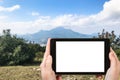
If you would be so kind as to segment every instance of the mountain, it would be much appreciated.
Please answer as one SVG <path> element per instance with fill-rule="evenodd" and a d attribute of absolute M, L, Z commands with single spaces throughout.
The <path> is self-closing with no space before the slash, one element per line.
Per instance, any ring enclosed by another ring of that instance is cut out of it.
<path fill-rule="evenodd" d="M 77 32 L 75 32 L 69 29 L 66 29 L 62 27 L 58 27 L 56 28 L 55 28 L 51 30 L 42 30 L 38 32 L 33 34 L 29 34 L 21 36 L 22 37 L 27 40 L 37 42 L 35 43 L 46 44 L 48 38 L 88 38 L 93 36 L 91 36 L 86 34 L 82 34 Z"/>

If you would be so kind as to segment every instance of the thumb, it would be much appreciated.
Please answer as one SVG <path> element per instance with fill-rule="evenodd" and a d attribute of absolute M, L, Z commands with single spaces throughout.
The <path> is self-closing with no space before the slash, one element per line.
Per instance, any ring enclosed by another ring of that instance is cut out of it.
<path fill-rule="evenodd" d="M 115 74 L 112 72 L 115 72 L 115 68 L 117 63 L 113 52 L 111 50 L 109 54 L 110 63 L 110 67 L 107 71 L 105 78 L 105 80 L 112 80 L 111 78 L 111 76 L 112 78 L 111 73 Z"/>
<path fill-rule="evenodd" d="M 111 69 L 114 69 L 116 67 L 117 63 L 116 57 L 115 56 L 113 52 L 111 52 L 109 53 L 110 65 Z"/>
<path fill-rule="evenodd" d="M 52 58 L 49 54 L 46 61 L 46 69 L 48 70 L 52 70 Z"/>

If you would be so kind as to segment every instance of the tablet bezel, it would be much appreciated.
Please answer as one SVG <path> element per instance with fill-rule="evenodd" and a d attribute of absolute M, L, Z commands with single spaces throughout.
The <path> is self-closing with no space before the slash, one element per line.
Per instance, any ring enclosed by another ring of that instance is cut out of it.
<path fill-rule="evenodd" d="M 110 50 L 110 40 L 109 39 L 105 39 L 93 38 L 52 38 L 50 41 L 50 53 L 52 57 L 52 67 L 55 73 L 58 74 L 106 74 L 107 71 L 110 66 L 109 54 Z M 105 47 L 104 49 L 105 51 L 104 57 L 105 55 L 104 60 L 104 64 L 105 64 L 104 68 L 104 72 L 56 72 L 56 41 L 104 41 L 105 43 L 104 42 Z"/>

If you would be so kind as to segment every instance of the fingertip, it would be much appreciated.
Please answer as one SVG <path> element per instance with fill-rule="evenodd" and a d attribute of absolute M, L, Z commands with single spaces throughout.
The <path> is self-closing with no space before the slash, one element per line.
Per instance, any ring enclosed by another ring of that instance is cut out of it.
<path fill-rule="evenodd" d="M 116 53 L 115 52 L 112 48 L 110 48 L 110 52 L 111 54 L 110 55 L 114 57 L 115 60 L 119 61 L 119 60 Z"/>
<path fill-rule="evenodd" d="M 50 39 L 49 37 L 47 43 L 46 48 L 46 52 L 48 48 L 49 50 L 50 44 Z"/>
<path fill-rule="evenodd" d="M 50 40 L 52 39 L 48 38 L 47 43 L 47 45 L 50 45 Z"/>
<path fill-rule="evenodd" d="M 62 77 L 60 76 L 56 76 L 57 80 L 62 80 Z"/>
<path fill-rule="evenodd" d="M 109 54 L 109 58 L 111 61 L 113 57 L 114 59 L 114 56 L 112 52 L 110 52 Z"/>
<path fill-rule="evenodd" d="M 110 47 L 110 51 L 112 51 L 112 47 Z"/>
<path fill-rule="evenodd" d="M 44 56 L 44 58 L 48 56 L 50 53 L 50 39 L 49 37 L 46 45 L 46 48 Z"/>
<path fill-rule="evenodd" d="M 52 38 L 48 38 L 48 41 L 52 40 L 50 39 Z"/>
<path fill-rule="evenodd" d="M 113 49 L 111 48 L 110 47 L 110 52 L 115 53 Z"/>
<path fill-rule="evenodd" d="M 96 78 L 101 79 L 103 78 L 103 75 L 96 75 Z"/>

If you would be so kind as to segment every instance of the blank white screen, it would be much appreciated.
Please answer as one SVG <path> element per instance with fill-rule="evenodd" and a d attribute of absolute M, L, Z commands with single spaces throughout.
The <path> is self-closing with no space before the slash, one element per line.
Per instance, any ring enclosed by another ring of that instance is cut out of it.
<path fill-rule="evenodd" d="M 70 41 L 66 42 L 58 41 L 56 43 L 56 72 L 104 72 L 104 41 L 79 41 L 81 42 L 75 41 Z"/>

